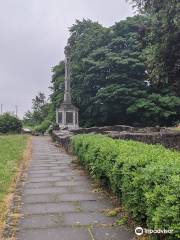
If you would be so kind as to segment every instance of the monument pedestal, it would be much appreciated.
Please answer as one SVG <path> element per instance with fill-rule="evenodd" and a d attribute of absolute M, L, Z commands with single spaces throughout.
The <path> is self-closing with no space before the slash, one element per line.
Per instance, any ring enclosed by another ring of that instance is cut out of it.
<path fill-rule="evenodd" d="M 65 128 L 72 129 L 77 129 L 79 128 L 78 119 L 78 108 L 77 108 L 72 104 L 62 103 L 62 104 L 58 110 L 57 108 L 56 117 L 56 121 L 61 129 Z"/>

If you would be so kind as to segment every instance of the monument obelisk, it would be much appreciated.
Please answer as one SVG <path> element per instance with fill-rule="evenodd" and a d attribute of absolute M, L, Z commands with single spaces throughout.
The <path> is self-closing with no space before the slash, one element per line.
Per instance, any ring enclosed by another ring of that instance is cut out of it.
<path fill-rule="evenodd" d="M 67 51 L 65 51 L 65 82 L 64 99 L 63 103 L 60 106 L 56 111 L 56 123 L 59 125 L 60 129 L 66 129 L 64 128 L 71 129 L 75 129 L 79 128 L 78 117 L 78 108 L 77 108 L 72 104 L 71 93 L 71 77 L 70 64 L 70 60 L 68 57 Z"/>
<path fill-rule="evenodd" d="M 66 55 L 65 62 L 65 86 L 64 99 L 64 103 L 67 103 L 71 104 L 71 95 L 70 80 L 70 68 L 68 58 Z"/>

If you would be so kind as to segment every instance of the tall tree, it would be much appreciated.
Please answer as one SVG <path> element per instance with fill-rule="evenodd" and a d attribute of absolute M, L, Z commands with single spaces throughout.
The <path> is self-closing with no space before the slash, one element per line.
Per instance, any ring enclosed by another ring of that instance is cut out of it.
<path fill-rule="evenodd" d="M 38 111 L 43 107 L 41 106 L 45 105 L 46 97 L 44 93 L 40 92 L 39 91 L 38 95 L 34 96 L 36 97 L 32 99 L 32 108 L 34 111 Z"/>
<path fill-rule="evenodd" d="M 152 23 L 149 16 L 138 15 L 119 22 L 109 28 L 105 28 L 96 22 L 93 22 L 89 20 L 77 21 L 70 30 L 70 36 L 66 49 L 71 61 L 71 76 L 72 98 L 75 105 L 79 107 L 80 111 L 80 126 L 108 125 L 118 124 L 151 125 L 167 125 L 174 124 L 180 118 L 180 111 L 179 107 L 180 99 L 172 94 L 170 87 L 162 88 L 160 83 L 158 83 L 154 80 L 150 81 L 153 76 L 149 64 L 151 63 L 150 59 L 154 54 L 150 54 L 152 34 L 151 33 Z M 53 68 L 52 85 L 51 87 L 52 91 L 51 98 L 54 109 L 55 110 L 63 100 L 64 82 L 64 61 Z"/>
<path fill-rule="evenodd" d="M 39 124 L 45 120 L 52 112 L 51 111 L 51 104 L 47 103 L 45 94 L 41 92 L 39 92 L 32 100 L 32 111 L 28 111 L 25 115 L 23 120 L 24 124 L 34 126 Z M 51 118 L 50 116 L 49 118 Z"/>
<path fill-rule="evenodd" d="M 180 16 L 179 18 L 180 10 L 180 0 L 133 0 L 131 2 L 135 3 L 135 6 L 139 8 L 140 12 L 144 13 L 150 16 L 152 21 L 151 30 L 151 35 L 150 44 L 146 51 L 147 60 L 150 80 L 158 86 L 158 88 L 161 88 L 169 86 L 172 91 L 177 95 L 180 96 L 180 33 Z"/>
<path fill-rule="evenodd" d="M 141 90 L 145 87 L 146 74 L 145 67 L 142 56 L 142 44 L 140 40 L 142 33 L 146 27 L 148 21 L 145 17 L 137 16 L 138 17 L 131 18 L 116 24 L 111 28 L 107 29 L 98 24 L 89 21 L 77 22 L 72 29 L 72 34 L 68 42 L 68 50 L 71 57 L 72 67 L 72 93 L 75 104 L 80 107 L 80 116 L 81 124 L 90 125 L 98 125 L 122 123 L 127 122 L 126 109 L 129 104 L 134 101 L 134 93 Z M 122 95 L 117 97 L 117 96 L 113 90 Z M 108 98 L 102 98 L 106 96 L 107 91 L 109 94 Z M 129 97 L 126 95 L 128 91 Z M 114 109 L 114 113 L 112 114 L 113 109 Z"/>
<path fill-rule="evenodd" d="M 54 112 L 58 107 L 59 107 L 63 100 L 64 90 L 64 81 L 65 69 L 65 65 L 64 61 L 61 61 L 59 64 L 54 67 L 53 66 L 52 73 L 53 73 L 52 77 L 51 84 L 50 88 L 52 92 L 50 95 L 51 102 L 52 102 Z M 55 116 L 54 117 L 55 119 Z"/>

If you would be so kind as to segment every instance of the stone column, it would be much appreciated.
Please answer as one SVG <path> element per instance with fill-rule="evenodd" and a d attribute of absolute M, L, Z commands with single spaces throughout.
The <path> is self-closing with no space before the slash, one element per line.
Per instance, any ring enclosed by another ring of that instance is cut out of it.
<path fill-rule="evenodd" d="M 64 98 L 64 102 L 70 104 L 71 104 L 71 96 L 70 81 L 70 62 L 66 54 L 65 63 L 65 87 Z"/>

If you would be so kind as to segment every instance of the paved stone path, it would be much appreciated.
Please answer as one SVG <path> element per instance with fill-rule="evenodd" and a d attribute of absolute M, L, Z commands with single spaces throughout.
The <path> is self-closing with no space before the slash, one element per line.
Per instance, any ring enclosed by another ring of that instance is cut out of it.
<path fill-rule="evenodd" d="M 22 204 L 21 214 L 24 214 L 19 223 L 19 230 L 17 239 L 22 240 L 129 240 L 133 239 L 133 234 L 124 227 L 116 226 L 111 226 L 120 218 L 108 217 L 101 211 L 104 209 L 112 208 L 112 204 L 110 202 L 103 194 L 94 192 L 92 181 L 85 175 L 84 171 L 77 167 L 72 161 L 73 158 L 58 147 L 54 146 L 49 137 L 34 137 L 33 142 L 33 149 L 32 160 L 29 167 L 27 179 L 23 189 Z"/>

